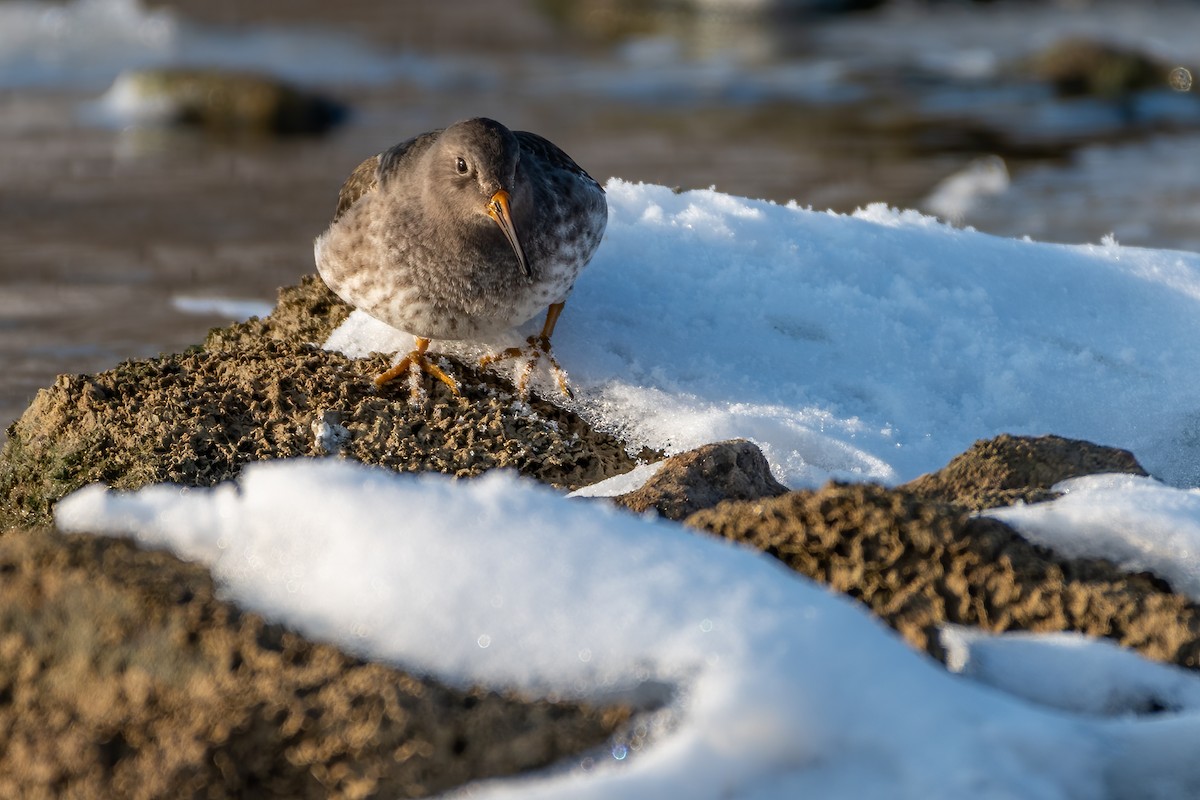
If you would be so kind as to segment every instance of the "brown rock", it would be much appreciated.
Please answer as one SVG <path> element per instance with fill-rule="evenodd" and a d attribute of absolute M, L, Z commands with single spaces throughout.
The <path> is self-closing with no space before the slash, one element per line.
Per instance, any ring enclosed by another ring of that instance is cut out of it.
<path fill-rule="evenodd" d="M 126 103 L 134 99 L 145 107 L 148 116 L 160 124 L 195 127 L 217 135 L 246 134 L 283 136 L 324 133 L 348 116 L 345 107 L 330 98 L 299 87 L 265 74 L 209 68 L 159 67 L 127 70 L 118 76 L 111 91 L 123 95 Z"/>
<path fill-rule="evenodd" d="M 947 466 L 936 472 L 926 474 L 900 487 L 933 500 L 956 504 L 975 511 L 1012 504 L 1019 501 L 1030 503 L 1050 499 L 1057 495 L 1049 490 L 1058 482 L 1083 475 L 1119 472 L 1145 476 L 1146 472 L 1129 451 L 1056 436 L 1027 437 L 1004 434 L 993 439 L 977 441 L 970 449 L 951 460 Z"/>
<path fill-rule="evenodd" d="M 207 348 L 123 364 L 97 375 L 60 376 L 54 386 L 41 390 L 25 414 L 11 428 L 0 461 L 0 524 L 49 524 L 52 504 L 69 492 L 95 480 L 126 490 L 161 481 L 202 487 L 235 477 L 246 463 L 267 459 L 323 455 L 328 452 L 402 471 L 435 471 L 468 477 L 500 466 L 556 486 L 573 489 L 630 470 L 635 464 L 617 438 L 595 431 L 575 413 L 537 398 L 517 404 L 511 386 L 495 375 L 455 361 L 452 368 L 462 384 L 462 397 L 455 397 L 438 381 L 426 379 L 427 401 L 414 406 L 404 384 L 376 389 L 370 378 L 388 366 L 385 356 L 355 362 L 305 342 L 324 338 L 346 311 L 321 285 L 311 283 L 284 294 L 273 316 L 212 332 Z"/>
<path fill-rule="evenodd" d="M 261 319 L 256 317 L 244 322 L 210 330 L 204 345 L 207 350 L 235 350 L 241 347 L 253 346 L 265 339 L 321 345 L 329 336 L 350 314 L 352 309 L 329 290 L 316 274 L 303 277 L 298 285 L 280 289 L 276 306 L 268 317 Z"/>
<path fill-rule="evenodd" d="M 674 520 L 681 520 L 696 511 L 714 506 L 725 500 L 750 500 L 781 495 L 787 492 L 787 488 L 778 482 L 771 473 L 767 461 L 757 446 L 747 440 L 737 439 L 707 445 L 667 459 L 658 472 L 641 488 L 612 499 L 616 502 L 638 512 L 654 509 L 661 516 Z"/>
<path fill-rule="evenodd" d="M 998 521 L 970 517 L 963 509 L 932 501 L 904 489 L 889 490 L 879 486 L 830 484 L 818 491 L 797 491 L 777 498 L 723 505 L 691 515 L 684 523 L 766 551 L 800 573 L 860 600 L 914 645 L 941 658 L 936 628 L 945 623 L 976 626 L 991 631 L 1074 631 L 1111 638 L 1152 658 L 1194 668 L 1200 667 L 1200 607 L 1147 574 L 1129 575 L 1103 560 L 1061 558 L 1031 544 Z"/>
<path fill-rule="evenodd" d="M 602 743 L 629 718 L 628 708 L 597 709 L 475 689 L 459 690 L 313 642 L 218 599 L 206 570 L 165 553 L 140 551 L 126 541 L 87 536 L 66 536 L 44 531 L 11 531 L 0 538 L 0 797 L 300 798 L 418 797 L 444 791 L 469 781 L 537 768 Z"/>
<path fill-rule="evenodd" d="M 1026 68 L 1033 78 L 1050 83 L 1060 96 L 1089 96 L 1105 99 L 1116 99 L 1134 92 L 1166 88 L 1169 66 L 1136 50 L 1101 41 L 1080 37 L 1069 37 L 1055 42 L 1028 61 Z"/>

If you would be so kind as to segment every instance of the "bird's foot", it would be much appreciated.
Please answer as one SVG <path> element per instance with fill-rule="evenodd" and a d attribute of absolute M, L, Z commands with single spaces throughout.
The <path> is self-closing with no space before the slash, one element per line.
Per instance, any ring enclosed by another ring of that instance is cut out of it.
<path fill-rule="evenodd" d="M 527 397 L 529 380 L 540 359 L 545 356 L 559 388 L 567 398 L 574 398 L 567 381 L 566 374 L 552 354 L 549 337 L 544 335 L 530 335 L 527 340 L 527 345 L 523 347 L 510 347 L 498 353 L 486 356 L 480 360 L 480 366 L 484 367 L 510 359 L 522 358 L 526 360 L 518 375 L 517 389 L 520 397 Z"/>
<path fill-rule="evenodd" d="M 417 347 L 394 366 L 374 378 L 375 386 L 380 387 L 406 373 L 410 375 L 410 389 L 413 395 L 417 396 L 422 393 L 420 377 L 422 372 L 431 375 L 448 386 L 455 396 L 461 396 L 456 381 L 425 355 L 425 349 L 428 345 L 428 341 L 423 342 L 418 339 Z"/>

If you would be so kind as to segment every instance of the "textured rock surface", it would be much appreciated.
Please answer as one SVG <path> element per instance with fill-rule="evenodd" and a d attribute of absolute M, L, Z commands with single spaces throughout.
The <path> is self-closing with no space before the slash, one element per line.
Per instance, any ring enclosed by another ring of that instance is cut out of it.
<path fill-rule="evenodd" d="M 1066 560 L 1031 544 L 999 521 L 970 517 L 963 509 L 921 498 L 912 492 L 864 484 L 846 485 L 830 484 L 818 491 L 797 491 L 778 498 L 722 505 L 691 515 L 685 523 L 768 552 L 799 572 L 862 601 L 915 646 L 941 658 L 936 629 L 947 622 L 991 630 L 1074 631 L 1111 638 L 1154 659 L 1200 668 L 1200 607 L 1150 576 L 1125 574 L 1110 563 L 1098 560 Z"/>
<path fill-rule="evenodd" d="M 598 710 L 569 704 L 531 701 L 480 690 L 457 690 L 314 643 L 217 599 L 207 571 L 163 553 L 141 551 L 121 540 L 15 530 L 0 537 L 0 796 L 11 798 L 70 797 L 171 798 L 181 797 L 338 798 L 426 796 L 474 779 L 536 768 L 604 742 L 630 715 L 624 708 Z"/>
<path fill-rule="evenodd" d="M 781 495 L 788 490 L 771 475 L 767 461 L 757 446 L 746 440 L 738 439 L 706 445 L 667 459 L 657 473 L 639 489 L 614 498 L 616 502 L 638 512 L 654 509 L 661 516 L 674 520 L 681 520 L 696 511 L 714 506 L 725 500 L 748 500 Z"/>
<path fill-rule="evenodd" d="M 52 504 L 75 488 L 97 480 L 125 490 L 161 481 L 207 486 L 235 476 L 248 461 L 320 455 L 335 449 L 346 457 L 403 471 L 436 471 L 466 477 L 494 468 L 509 468 L 557 487 L 574 488 L 628 471 L 635 464 L 620 441 L 594 430 L 572 412 L 534 398 L 518 402 L 508 382 L 457 361 L 452 369 L 462 380 L 462 397 L 454 397 L 439 381 L 426 380 L 427 400 L 414 405 L 403 382 L 377 391 L 370 378 L 387 367 L 386 357 L 356 361 L 316 348 L 346 311 L 321 285 L 311 283 L 285 292 L 278 311 L 270 317 L 212 332 L 204 349 L 128 363 L 91 376 L 61 376 L 52 388 L 41 390 L 25 414 L 9 430 L 9 439 L 0 458 L 0 494 L 9 500 L 0 510 L 0 524 L 49 524 Z"/>
<path fill-rule="evenodd" d="M 276 306 L 267 318 L 252 318 L 245 322 L 210 330 L 203 347 L 209 350 L 234 350 L 268 339 L 320 345 L 351 314 L 351 308 L 332 293 L 315 274 L 303 278 L 298 285 L 281 289 Z"/>
<path fill-rule="evenodd" d="M 1056 436 L 1027 437 L 1003 434 L 993 439 L 977 441 L 970 449 L 956 457 L 943 469 L 919 477 L 903 487 L 925 497 L 959 505 L 975 511 L 1022 502 L 1031 503 L 1053 498 L 1052 485 L 1069 478 L 1092 474 L 1115 473 L 1148 474 L 1129 451 Z"/>

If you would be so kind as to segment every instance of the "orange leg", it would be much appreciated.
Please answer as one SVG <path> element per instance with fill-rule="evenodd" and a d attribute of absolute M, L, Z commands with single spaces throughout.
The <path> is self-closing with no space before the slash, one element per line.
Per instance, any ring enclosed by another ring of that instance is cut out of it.
<path fill-rule="evenodd" d="M 414 365 L 424 372 L 433 376 L 447 385 L 456 397 L 460 395 L 456 382 L 439 367 L 424 356 L 430 342 L 428 338 L 415 337 L 415 349 L 393 367 L 375 377 L 374 382 L 377 387 L 381 387 L 385 384 L 406 373 Z"/>
<path fill-rule="evenodd" d="M 518 378 L 517 388 L 520 395 L 525 395 L 529 378 L 539 359 L 545 355 L 554 374 L 560 390 L 569 398 L 573 396 L 567 382 L 565 373 L 551 353 L 551 345 L 550 340 L 558 319 L 564 307 L 564 302 L 550 304 L 541 334 L 528 337 L 527 346 L 508 348 L 497 354 L 484 357 L 480 362 L 481 367 L 513 358 L 524 357 L 528 359 Z"/>

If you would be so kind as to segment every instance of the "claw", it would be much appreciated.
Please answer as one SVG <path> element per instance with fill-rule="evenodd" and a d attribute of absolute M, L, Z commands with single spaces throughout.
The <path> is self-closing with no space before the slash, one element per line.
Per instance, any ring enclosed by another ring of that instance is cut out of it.
<path fill-rule="evenodd" d="M 528 360 L 520 373 L 517 382 L 518 392 L 522 397 L 526 396 L 529 379 L 542 355 L 546 357 L 560 389 L 567 398 L 573 399 L 573 394 L 569 387 L 565 373 L 551 353 L 550 339 L 557 320 L 563 308 L 563 303 L 556 303 L 549 306 L 546 321 L 540 334 L 528 337 L 526 347 L 510 347 L 496 354 L 490 355 L 481 359 L 480 366 L 485 367 L 498 362 L 510 359 L 523 357 Z"/>
<path fill-rule="evenodd" d="M 430 339 L 415 337 L 415 349 L 406 356 L 394 366 L 374 378 L 375 386 L 380 387 L 411 370 L 419 370 L 431 375 L 446 384 L 455 396 L 460 396 L 456 381 L 448 375 L 441 368 L 426 357 L 425 353 L 430 343 Z M 414 395 L 419 392 L 419 384 L 414 381 L 412 388 Z"/>
<path fill-rule="evenodd" d="M 542 356 L 546 357 L 560 389 L 567 398 L 574 398 L 568 384 L 565 372 L 550 351 L 550 343 L 547 338 L 535 335 L 527 338 L 527 346 L 508 348 L 499 353 L 487 356 L 480 360 L 480 366 L 485 367 L 506 360 L 525 357 L 526 362 L 518 377 L 517 384 L 518 393 L 523 397 L 527 396 L 527 389 L 530 377 Z"/>

